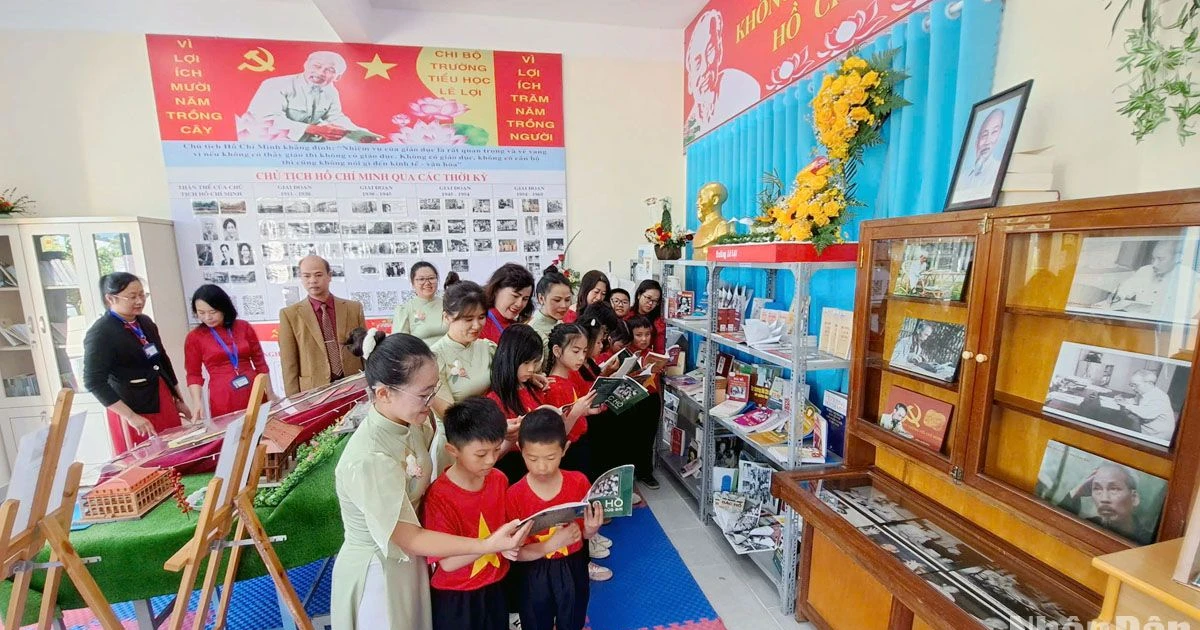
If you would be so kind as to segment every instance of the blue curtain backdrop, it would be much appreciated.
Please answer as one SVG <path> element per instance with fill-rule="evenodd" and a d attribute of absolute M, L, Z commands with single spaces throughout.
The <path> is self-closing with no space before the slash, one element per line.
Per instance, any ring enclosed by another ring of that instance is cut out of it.
<path fill-rule="evenodd" d="M 911 75 L 899 87 L 904 97 L 913 104 L 892 115 L 884 131 L 886 143 L 867 152 L 858 172 L 856 197 L 867 206 L 856 210 L 846 229 L 851 240 L 857 240 L 861 220 L 941 212 L 964 129 L 973 104 L 991 95 L 1002 10 L 1002 0 L 937 0 L 863 46 L 860 52 L 864 57 L 896 47 L 900 51 L 893 66 Z M 810 103 L 825 74 L 838 66 L 839 60 L 787 88 L 692 144 L 686 152 L 688 201 L 693 203 L 700 187 L 713 180 L 723 183 L 730 193 L 722 212 L 727 219 L 757 216 L 756 196 L 763 187 L 762 174 L 773 169 L 787 182 L 818 154 L 812 127 Z M 852 309 L 856 274 L 851 270 L 818 272 L 811 283 L 810 331 L 818 332 L 822 307 Z M 766 275 L 762 272 L 725 270 L 721 281 L 753 287 L 756 296 L 766 296 Z M 846 391 L 847 372 L 810 374 L 814 400 L 819 402 L 822 389 L 830 387 Z M 784 309 L 791 303 L 791 280 L 780 273 L 781 288 L 776 304 Z M 703 286 L 703 271 L 693 270 L 688 277 L 688 286 Z M 688 228 L 697 228 L 695 211 L 688 212 Z"/>

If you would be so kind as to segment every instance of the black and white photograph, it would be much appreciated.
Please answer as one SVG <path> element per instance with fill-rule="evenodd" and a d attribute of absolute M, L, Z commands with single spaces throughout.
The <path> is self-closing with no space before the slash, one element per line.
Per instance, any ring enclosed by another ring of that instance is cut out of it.
<path fill-rule="evenodd" d="M 314 202 L 313 207 L 314 212 L 319 213 L 327 213 L 336 214 L 339 208 L 337 200 L 320 200 Z"/>
<path fill-rule="evenodd" d="M 389 221 L 376 221 L 368 224 L 368 235 L 388 235 L 392 234 L 392 223 Z"/>
<path fill-rule="evenodd" d="M 419 200 L 419 209 L 422 211 L 440 211 L 442 208 L 442 200 L 437 198 L 425 198 Z"/>
<path fill-rule="evenodd" d="M 897 536 L 888 530 L 885 525 L 871 524 L 859 527 L 859 531 L 881 548 L 894 556 L 907 568 L 917 574 L 923 574 L 939 570 L 925 558 L 899 540 Z"/>
<path fill-rule="evenodd" d="M 261 317 L 265 315 L 265 296 L 256 294 L 254 295 L 246 295 L 241 297 L 241 314 L 245 317 L 250 318 Z"/>
<path fill-rule="evenodd" d="M 400 241 L 395 244 L 396 246 L 395 250 L 397 254 L 404 255 L 402 254 L 417 255 L 422 253 L 422 249 L 419 241 L 413 240 L 409 240 L 407 241 Z"/>
<path fill-rule="evenodd" d="M 447 239 L 447 251 L 451 253 L 470 253 L 470 243 L 468 239 Z"/>
<path fill-rule="evenodd" d="M 490 233 L 492 230 L 492 221 L 489 219 L 474 219 L 472 222 L 472 231 L 475 233 Z"/>
<path fill-rule="evenodd" d="M 446 219 L 446 230 L 447 234 L 455 235 L 460 234 L 467 234 L 467 219 Z"/>
<path fill-rule="evenodd" d="M 368 223 L 361 221 L 343 221 L 340 223 L 341 227 L 341 233 L 344 235 L 366 235 L 368 230 Z"/>
<path fill-rule="evenodd" d="M 265 266 L 265 274 L 268 283 L 275 284 L 288 284 L 291 280 L 291 275 L 290 266 L 285 264 L 269 264 Z"/>
<path fill-rule="evenodd" d="M 295 239 L 308 238 L 311 234 L 311 224 L 307 221 L 288 221 L 286 225 L 286 234 L 288 239 Z"/>
<path fill-rule="evenodd" d="M 263 239 L 274 240 L 278 240 L 286 238 L 286 226 L 283 222 L 271 220 L 261 220 L 259 223 L 259 234 Z"/>
<path fill-rule="evenodd" d="M 976 103 L 973 107 L 960 148 L 944 210 L 960 210 L 996 206 L 1002 184 L 1018 133 L 1032 84 L 1030 80 Z"/>
<path fill-rule="evenodd" d="M 388 199 L 382 201 L 380 204 L 381 211 L 384 213 L 393 214 L 402 214 L 406 213 L 407 207 L 404 199 Z"/>
<path fill-rule="evenodd" d="M 497 210 L 504 211 L 510 211 L 514 210 L 514 203 L 513 199 L 509 198 L 501 198 L 497 200 L 497 205 L 496 203 Z"/>
<path fill-rule="evenodd" d="M 518 250 L 518 243 L 516 239 L 497 239 L 497 252 L 502 253 L 516 253 Z"/>
<path fill-rule="evenodd" d="M 237 264 L 234 251 L 234 244 L 227 243 L 223 243 L 218 246 L 218 254 L 217 252 L 218 264 L 221 266 L 233 266 Z"/>
<path fill-rule="evenodd" d="M 299 286 L 289 282 L 286 286 L 279 287 L 278 290 L 284 304 L 291 304 L 301 300 L 301 290 Z"/>
<path fill-rule="evenodd" d="M 985 628 L 992 630 L 1011 630 L 1022 626 L 1013 626 L 1009 617 L 1005 612 L 987 604 L 977 595 L 973 593 L 964 585 L 945 574 L 939 573 L 922 573 L 922 577 L 928 582 L 940 593 L 955 605 L 976 619 Z"/>
<path fill-rule="evenodd" d="M 541 200 L 536 198 L 527 198 L 522 200 L 522 212 L 536 214 L 540 212 L 541 208 Z"/>
<path fill-rule="evenodd" d="M 426 239 L 422 241 L 422 251 L 426 254 L 440 254 L 444 252 L 444 244 L 442 239 Z"/>
<path fill-rule="evenodd" d="M 194 215 L 214 215 L 218 213 L 219 207 L 218 201 L 214 200 L 192 200 L 191 203 L 192 211 Z"/>
<path fill-rule="evenodd" d="M 374 296 L 372 291 L 352 291 L 350 294 L 350 299 L 361 303 L 364 312 L 370 312 L 374 311 Z"/>
<path fill-rule="evenodd" d="M 264 243 L 261 246 L 262 255 L 264 260 L 270 262 L 283 262 L 286 258 L 286 249 L 283 243 L 273 241 Z"/>
<path fill-rule="evenodd" d="M 345 269 L 343 265 L 334 264 L 329 267 L 331 267 L 330 276 L 336 280 L 345 278 Z"/>
<path fill-rule="evenodd" d="M 213 266 L 214 262 L 213 250 L 211 245 L 206 243 L 195 245 L 196 251 L 197 264 L 202 267 Z"/>
<path fill-rule="evenodd" d="M 406 268 L 404 263 L 396 261 L 392 261 L 385 264 L 385 276 L 389 278 L 404 278 L 406 275 Z"/>
<path fill-rule="evenodd" d="M 422 232 L 427 234 L 432 233 L 439 233 L 442 231 L 442 227 L 440 219 L 435 219 L 431 218 L 429 219 L 425 219 L 422 224 Z"/>
<path fill-rule="evenodd" d="M 298 214 L 307 214 L 312 212 L 312 205 L 310 201 L 306 199 L 290 199 L 285 202 L 284 209 L 285 213 Z"/>
<path fill-rule="evenodd" d="M 532 265 L 536 265 L 540 264 L 541 259 L 539 255 L 525 255 L 525 265 L 532 270 Z M 724 467 L 736 467 L 737 457 L 735 455 L 731 462 Z M 740 441 L 733 439 L 732 441 L 737 443 L 740 448 Z M 721 439 L 718 439 L 718 445 L 721 445 Z"/>
<path fill-rule="evenodd" d="M 565 231 L 565 220 L 562 218 L 547 218 L 544 223 L 546 232 L 557 233 L 561 233 Z"/>
<path fill-rule="evenodd" d="M 243 200 L 222 200 L 219 202 L 220 214 L 246 214 L 247 210 L 246 202 Z"/>
<path fill-rule="evenodd" d="M 394 233 L 399 234 L 414 234 L 419 232 L 419 224 L 415 221 L 396 221 L 394 224 Z"/>
<path fill-rule="evenodd" d="M 770 519 L 760 520 L 764 524 L 754 528 L 739 531 L 727 532 L 722 532 L 729 544 L 738 555 L 742 555 L 772 551 L 776 548 L 775 529 L 770 523 Z"/>
<path fill-rule="evenodd" d="M 916 515 L 892 501 L 886 494 L 869 485 L 855 487 L 850 489 L 833 491 L 839 498 L 861 509 L 873 520 L 879 523 L 886 523 L 914 519 Z"/>
<path fill-rule="evenodd" d="M 524 217 L 524 234 L 527 236 L 540 236 L 540 219 L 535 216 Z"/>
<path fill-rule="evenodd" d="M 254 259 L 252 247 L 249 243 L 243 243 L 238 244 L 237 248 L 238 260 L 238 264 L 243 266 L 252 265 L 254 264 Z"/>
<path fill-rule="evenodd" d="M 201 221 L 202 240 L 208 242 L 220 240 L 215 221 L 211 219 L 205 219 Z"/>
<path fill-rule="evenodd" d="M 1112 461 L 1084 450 L 1051 440 L 1045 449 L 1034 493 L 1051 504 L 1087 521 L 1143 545 L 1154 541 L 1166 493 L 1166 480 Z"/>
<path fill-rule="evenodd" d="M 219 284 L 225 284 L 229 283 L 229 273 L 224 271 L 206 271 L 201 275 L 206 283 Z"/>
<path fill-rule="evenodd" d="M 946 382 L 953 382 L 957 379 L 958 368 L 962 360 L 961 355 L 965 341 L 965 325 L 907 317 L 903 321 L 889 361 L 891 367 L 911 372 Z"/>
<path fill-rule="evenodd" d="M 548 238 L 546 241 L 546 251 L 551 252 L 562 252 L 565 248 L 565 241 L 561 238 Z"/>
<path fill-rule="evenodd" d="M 478 214 L 489 214 L 491 211 L 491 199 L 474 199 L 472 203 L 472 212 Z"/>
<path fill-rule="evenodd" d="M 396 306 L 400 304 L 398 292 L 393 290 L 386 291 L 376 291 L 375 294 L 377 308 L 382 311 L 387 312 L 394 310 Z"/>
<path fill-rule="evenodd" d="M 262 198 L 257 201 L 258 212 L 261 214 L 282 214 L 284 210 L 284 205 L 282 200 L 273 198 Z"/>
<path fill-rule="evenodd" d="M 451 259 L 450 269 L 453 271 L 461 274 L 470 272 L 469 259 Z"/>
<path fill-rule="evenodd" d="M 517 219 L 496 219 L 496 232 L 518 232 L 518 223 Z"/>
<path fill-rule="evenodd" d="M 253 269 L 248 271 L 240 272 L 231 272 L 229 275 L 229 282 L 233 284 L 254 284 L 256 281 L 256 273 Z"/>
<path fill-rule="evenodd" d="M 340 227 L 337 221 L 317 221 L 313 223 L 313 233 L 317 235 L 329 236 L 330 235 L 338 235 L 340 232 Z"/>
<path fill-rule="evenodd" d="M 378 277 L 380 274 L 378 263 L 370 262 L 372 263 L 364 263 L 359 265 L 359 271 L 360 275 L 368 277 Z"/>
<path fill-rule="evenodd" d="M 448 198 L 444 200 L 444 206 L 446 211 L 462 211 L 466 209 L 466 200 L 459 198 Z"/>
<path fill-rule="evenodd" d="M 892 532 L 912 549 L 943 571 L 957 570 L 986 564 L 990 559 L 942 529 L 924 519 L 908 520 L 882 526 Z"/>
<path fill-rule="evenodd" d="M 378 202 L 375 200 L 356 200 L 351 203 L 351 212 L 355 214 L 372 214 L 378 212 Z"/>
<path fill-rule="evenodd" d="M 391 242 L 374 242 L 369 244 L 369 248 L 368 251 L 370 256 L 391 256 L 395 253 Z"/>
<path fill-rule="evenodd" d="M 740 461 L 739 465 L 738 484 L 738 493 L 745 495 L 759 504 L 765 509 L 773 513 L 778 513 L 778 500 L 771 496 L 771 477 L 774 471 L 774 467 L 750 461 Z"/>
<path fill-rule="evenodd" d="M 546 201 L 546 211 L 550 214 L 556 214 L 563 213 L 564 205 L 562 199 L 551 199 Z"/>
<path fill-rule="evenodd" d="M 818 497 L 832 510 L 855 527 L 864 527 L 873 525 L 875 523 L 870 519 L 861 511 L 849 503 L 843 501 L 832 492 L 826 489 L 821 489 L 818 493 Z"/>
<path fill-rule="evenodd" d="M 350 259 L 364 258 L 369 252 L 369 247 L 367 244 L 357 241 L 351 242 L 343 242 L 342 245 L 344 257 Z"/>
<path fill-rule="evenodd" d="M 224 218 L 221 222 L 221 228 L 222 240 L 229 241 L 239 241 L 239 228 L 236 220 L 232 218 Z"/>
<path fill-rule="evenodd" d="M 493 251 L 493 243 L 491 239 L 482 239 L 476 238 L 473 243 L 473 250 L 478 253 L 485 253 Z"/>
<path fill-rule="evenodd" d="M 527 253 L 535 253 L 541 251 L 541 245 L 540 241 L 534 240 L 524 242 L 523 250 Z"/>
<path fill-rule="evenodd" d="M 340 241 L 329 241 L 325 242 L 314 243 L 315 254 L 327 259 L 336 258 L 340 258 L 342 253 L 342 249 Z"/>
<path fill-rule="evenodd" d="M 1186 398 L 1191 365 L 1184 361 L 1068 342 L 1062 342 L 1043 407 L 1046 413 L 1068 418 L 1160 446 L 1170 446 Z"/>
<path fill-rule="evenodd" d="M 1117 318 L 1180 323 L 1195 323 L 1200 315 L 1200 239 L 1163 235 L 1159 236 L 1103 237 L 1083 238 L 1065 310 L 1069 312 L 1094 314 Z"/>
<path fill-rule="evenodd" d="M 542 266 L 540 262 L 526 263 L 526 268 L 536 277 L 540 277 L 542 270 Z"/>
<path fill-rule="evenodd" d="M 954 572 L 954 575 L 969 582 L 976 590 L 976 595 L 982 595 L 984 601 L 1001 607 L 1022 620 L 1031 621 L 1041 618 L 1061 624 L 1068 622 L 1068 613 L 1049 597 L 1025 584 L 1021 584 L 1015 575 L 995 565 L 987 564 Z"/>
<path fill-rule="evenodd" d="M 892 295 L 946 301 L 961 301 L 974 254 L 974 240 L 962 238 L 933 240 L 905 241 L 902 260 L 893 284 Z"/>

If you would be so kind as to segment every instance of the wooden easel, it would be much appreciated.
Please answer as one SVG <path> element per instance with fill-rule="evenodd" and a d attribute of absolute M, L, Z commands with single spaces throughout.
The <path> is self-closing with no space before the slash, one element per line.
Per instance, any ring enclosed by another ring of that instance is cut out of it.
<path fill-rule="evenodd" d="M 120 630 L 122 626 L 80 557 L 69 541 L 69 531 L 83 466 L 75 461 L 68 469 L 60 506 L 52 512 L 46 513 L 62 453 L 73 397 L 72 389 L 63 388 L 57 396 L 26 528 L 14 534 L 12 530 L 19 506 L 17 500 L 6 500 L 0 507 L 0 578 L 14 577 L 14 582 L 5 627 L 15 630 L 20 627 L 28 596 L 33 571 L 44 568 L 47 572 L 38 624 L 39 630 L 48 630 L 56 620 L 57 597 L 64 570 L 104 630 Z M 34 562 L 46 543 L 52 548 L 49 562 L 41 564 Z"/>
<path fill-rule="evenodd" d="M 290 581 L 254 509 L 253 502 L 265 460 L 265 444 L 256 447 L 252 461 L 248 462 L 255 427 L 268 381 L 266 375 L 258 375 L 254 382 L 233 465 L 227 480 L 214 477 L 207 486 L 204 504 L 200 511 L 194 537 L 164 564 L 166 570 L 183 573 L 168 627 L 172 630 L 182 630 L 190 596 L 206 556 L 208 563 L 192 628 L 196 630 L 204 630 L 206 614 L 213 599 L 217 576 L 225 548 L 231 548 L 222 589 L 217 598 L 217 611 L 213 630 L 223 630 L 225 623 L 242 549 L 246 544 L 253 544 L 274 582 L 280 597 L 293 617 L 298 629 L 312 630 L 313 626 Z M 245 469 L 249 463 L 251 470 L 242 486 Z M 229 491 L 222 497 L 222 485 L 229 485 Z M 227 540 L 232 529 L 233 537 Z"/>

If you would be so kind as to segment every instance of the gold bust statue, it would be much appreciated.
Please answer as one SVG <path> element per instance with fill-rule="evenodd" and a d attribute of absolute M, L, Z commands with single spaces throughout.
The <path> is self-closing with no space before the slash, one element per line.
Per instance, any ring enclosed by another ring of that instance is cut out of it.
<path fill-rule="evenodd" d="M 721 206 L 728 198 L 728 192 L 725 186 L 718 182 L 709 182 L 700 188 L 697 199 L 697 206 L 699 225 L 693 241 L 693 255 L 695 259 L 705 259 L 707 254 L 707 247 L 720 237 L 732 233 L 730 222 L 724 219 L 721 212 Z"/>

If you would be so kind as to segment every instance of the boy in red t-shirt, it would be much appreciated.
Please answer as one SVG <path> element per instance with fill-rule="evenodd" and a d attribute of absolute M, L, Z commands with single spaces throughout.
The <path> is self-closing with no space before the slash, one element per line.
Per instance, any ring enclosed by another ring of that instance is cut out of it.
<path fill-rule="evenodd" d="M 493 467 L 499 457 L 507 426 L 503 413 L 494 402 L 486 398 L 476 397 L 466 399 L 450 407 L 443 420 L 449 452 L 456 462 L 428 488 L 423 501 L 423 524 L 426 529 L 462 536 L 485 538 L 507 522 L 505 501 L 508 484 L 505 475 Z M 433 630 L 460 630 L 464 628 L 487 630 L 507 630 L 509 617 L 504 588 L 500 583 L 509 570 L 509 558 L 495 554 L 426 559 L 434 568 L 430 582 Z"/>
<path fill-rule="evenodd" d="M 532 532 L 529 541 L 518 553 L 517 560 L 525 562 L 516 586 L 522 630 L 581 630 L 585 626 L 590 589 L 588 558 L 581 541 L 594 537 L 603 521 L 603 507 L 596 501 L 587 511 L 584 518 L 563 527 L 557 527 L 541 532 Z M 562 471 L 559 467 L 567 442 L 566 428 L 561 415 L 555 410 L 542 407 L 525 416 L 519 431 L 519 445 L 529 473 L 509 489 L 506 501 L 508 518 L 524 519 L 546 508 L 565 503 L 583 501 L 591 486 L 583 472 Z"/>

